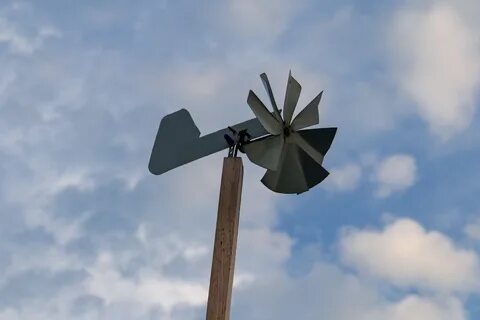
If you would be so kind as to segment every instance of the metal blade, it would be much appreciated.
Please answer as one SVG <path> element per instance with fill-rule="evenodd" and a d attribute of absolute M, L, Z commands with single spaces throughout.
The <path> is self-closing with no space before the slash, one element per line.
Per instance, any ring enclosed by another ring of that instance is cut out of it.
<path fill-rule="evenodd" d="M 301 130 L 296 132 L 305 140 L 317 151 L 324 156 L 326 154 L 330 147 L 336 134 L 337 128 L 319 128 L 317 129 L 311 129 Z"/>
<path fill-rule="evenodd" d="M 291 132 L 291 133 L 288 137 L 288 139 L 297 145 L 314 160 L 319 164 L 321 165 L 323 161 L 324 155 L 317 150 L 305 139 L 298 133 L 296 132 Z"/>
<path fill-rule="evenodd" d="M 267 76 L 266 73 L 262 73 L 260 76 L 263 84 L 269 96 L 272 106 L 274 110 L 274 114 L 277 119 L 278 120 L 282 122 L 283 122 L 280 112 L 274 98 L 272 90 Z"/>
<path fill-rule="evenodd" d="M 300 95 L 301 90 L 301 86 L 292 76 L 290 71 L 289 73 L 289 77 L 287 85 L 283 111 L 283 119 L 286 124 L 290 124 L 296 106 Z"/>
<path fill-rule="evenodd" d="M 279 165 L 282 154 L 282 150 L 284 145 L 284 140 L 282 136 L 267 136 L 267 137 L 256 140 L 247 144 L 243 146 L 243 148 L 249 159 L 254 163 L 264 168 L 271 170 L 277 170 Z"/>
<path fill-rule="evenodd" d="M 297 130 L 301 129 L 315 125 L 319 123 L 319 117 L 318 106 L 322 96 L 323 90 L 296 116 L 292 122 L 291 127 L 293 130 Z"/>
<path fill-rule="evenodd" d="M 308 187 L 311 188 L 321 182 L 329 175 L 328 171 L 316 162 L 307 154 L 302 150 L 300 150 L 299 153 L 302 165 L 303 171 L 307 180 Z"/>
<path fill-rule="evenodd" d="M 271 114 L 263 103 L 256 95 L 252 90 L 250 90 L 247 101 L 248 104 L 260 122 L 268 132 L 274 135 L 278 135 L 282 133 L 283 129 L 283 124 L 279 121 Z"/>
<path fill-rule="evenodd" d="M 273 191 L 281 193 L 301 193 L 308 190 L 308 183 L 303 171 L 298 147 L 294 144 L 290 143 L 285 143 L 282 154 L 281 162 L 277 171 L 268 170 L 261 181 L 265 186 Z"/>

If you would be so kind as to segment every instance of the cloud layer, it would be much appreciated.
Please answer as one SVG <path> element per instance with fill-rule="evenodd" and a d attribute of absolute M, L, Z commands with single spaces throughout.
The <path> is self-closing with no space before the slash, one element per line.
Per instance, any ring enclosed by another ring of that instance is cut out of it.
<path fill-rule="evenodd" d="M 395 154 L 383 159 L 378 165 L 375 172 L 374 179 L 378 185 L 377 194 L 380 197 L 385 197 L 389 196 L 393 193 L 405 190 L 413 186 L 417 178 L 417 169 L 415 160 L 412 156 L 403 154 Z"/>
<path fill-rule="evenodd" d="M 341 250 L 344 261 L 360 271 L 388 281 L 402 287 L 410 287 L 445 292 L 478 290 L 480 285 L 479 271 L 480 267 L 478 255 L 473 251 L 459 248 L 446 236 L 438 232 L 426 230 L 414 220 L 402 219 L 386 226 L 384 230 L 347 230 L 341 239 Z"/>
<path fill-rule="evenodd" d="M 378 216 L 382 211 L 412 212 L 409 204 L 421 206 L 437 185 L 405 191 L 431 172 L 419 165 L 426 157 L 438 167 L 448 160 L 421 147 L 438 141 L 438 135 L 425 138 L 423 126 L 410 126 L 420 115 L 435 133 L 459 134 L 471 124 L 476 77 L 458 60 L 475 58 L 475 47 L 466 43 L 475 32 L 464 20 L 465 11 L 442 4 L 424 7 L 363 3 L 263 1 L 155 2 L 105 4 L 89 1 L 73 4 L 50 1 L 3 4 L 0 9 L 0 314 L 0 319 L 140 319 L 191 320 L 204 318 L 212 250 L 222 154 L 210 156 L 156 178 L 147 173 L 147 162 L 160 117 L 186 106 L 203 133 L 253 117 L 245 103 L 247 90 L 253 89 L 267 101 L 257 73 L 268 71 L 278 101 L 282 100 L 289 68 L 303 85 L 300 107 L 310 101 L 319 91 L 326 89 L 321 106 L 321 126 L 339 126 L 338 134 L 324 164 L 332 173 L 326 184 L 327 189 L 317 188 L 302 196 L 281 196 L 271 193 L 259 181 L 264 171 L 245 161 L 245 175 L 232 318 L 259 319 L 416 319 L 468 319 L 468 297 L 477 297 L 478 254 L 445 230 L 436 230 L 437 211 L 428 211 L 417 220 L 402 219 L 370 230 L 365 225 L 378 225 Z M 387 41 L 383 29 L 401 36 L 396 49 L 406 67 L 392 70 L 384 51 Z M 457 36 L 454 45 L 437 60 L 428 58 L 450 34 Z M 441 94 L 443 115 L 437 120 L 432 108 Z M 413 90 L 405 79 L 416 79 L 428 93 Z M 418 38 L 405 21 L 418 22 Z M 385 156 L 357 162 L 369 152 Z M 404 95 L 416 105 L 415 113 L 410 111 Z M 440 206 L 444 203 L 432 196 L 427 200 Z M 434 79 L 427 78 L 433 68 L 438 76 Z M 373 183 L 363 183 L 366 177 L 373 177 Z M 346 225 L 348 232 L 335 237 Z M 448 188 L 460 188 L 449 180 Z M 451 199 L 451 207 L 462 201 Z M 392 30 L 390 17 L 396 17 Z M 475 235 L 473 226 L 466 233 Z"/>
<path fill-rule="evenodd" d="M 391 41 L 398 70 L 398 78 L 400 87 L 415 104 L 420 115 L 428 124 L 432 132 L 445 139 L 467 128 L 471 123 L 475 109 L 476 94 L 480 85 L 480 44 L 478 27 L 469 25 L 459 12 L 457 7 L 454 3 L 438 1 L 419 8 L 407 8 L 396 13 L 392 29 Z"/>

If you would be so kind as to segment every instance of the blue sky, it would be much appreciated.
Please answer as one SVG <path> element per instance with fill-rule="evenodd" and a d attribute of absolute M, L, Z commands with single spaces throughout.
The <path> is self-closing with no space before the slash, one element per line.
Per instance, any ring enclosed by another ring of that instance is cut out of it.
<path fill-rule="evenodd" d="M 245 176 L 232 309 L 232 319 L 393 319 L 452 320 L 477 319 L 480 287 L 479 147 L 480 131 L 478 110 L 480 81 L 480 5 L 475 0 L 367 1 L 259 0 L 195 1 L 0 1 L 0 267 L 0 320 L 33 319 L 204 319 L 223 152 L 213 155 L 157 177 L 148 173 L 147 164 L 160 118 L 183 107 L 189 110 L 203 134 L 253 117 L 245 101 L 250 88 L 267 102 L 258 74 L 267 71 L 277 100 L 282 100 L 289 69 L 303 87 L 299 106 L 305 106 L 321 89 L 325 91 L 320 107 L 320 125 L 340 128 L 323 165 L 332 173 L 323 184 L 299 196 L 273 194 L 259 182 L 264 171 L 245 160 Z"/>

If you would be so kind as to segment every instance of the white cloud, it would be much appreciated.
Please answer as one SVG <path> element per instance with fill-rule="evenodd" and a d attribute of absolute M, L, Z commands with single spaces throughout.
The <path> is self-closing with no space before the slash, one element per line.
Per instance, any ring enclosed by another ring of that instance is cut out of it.
<path fill-rule="evenodd" d="M 50 38 L 57 38 L 61 36 L 60 31 L 50 26 L 39 26 L 36 35 L 30 36 L 25 35 L 13 24 L 5 18 L 0 16 L 0 44 L 6 44 L 12 53 L 26 55 L 30 55 L 40 48 L 41 48 L 45 41 Z"/>
<path fill-rule="evenodd" d="M 266 228 L 256 228 L 254 229 L 241 229 L 238 238 L 238 252 L 237 267 L 239 272 L 252 275 L 257 278 L 265 278 L 277 275 L 279 271 L 278 267 L 284 264 L 290 256 L 291 250 L 293 243 L 292 239 L 286 234 L 282 232 L 276 232 Z"/>
<path fill-rule="evenodd" d="M 400 219 L 386 226 L 384 230 L 346 230 L 340 241 L 341 254 L 345 263 L 356 268 L 362 273 L 388 281 L 401 287 L 426 288 L 432 290 L 438 290 L 442 292 L 478 290 L 480 285 L 479 273 L 480 267 L 478 256 L 474 252 L 457 247 L 450 238 L 436 231 L 428 231 L 415 221 L 408 219 Z"/>
<path fill-rule="evenodd" d="M 324 319 L 347 320 L 355 319 L 362 320 L 382 320 L 386 319 L 399 320 L 421 319 L 426 320 L 462 320 L 466 318 L 462 301 L 454 296 L 444 295 L 439 296 L 417 295 L 408 294 L 397 299 L 388 300 L 382 293 L 380 289 L 363 278 L 344 271 L 335 265 L 318 260 L 310 271 L 294 278 L 288 276 L 284 274 L 268 281 L 259 278 L 256 283 L 236 289 L 233 307 L 233 317 L 238 318 L 246 318 L 254 320 L 269 319 L 292 319 L 297 315 L 301 314 L 303 319 Z M 258 306 L 258 308 L 246 308 L 251 305 Z M 344 307 L 347 302 L 349 307 Z"/>
<path fill-rule="evenodd" d="M 375 172 L 374 179 L 378 185 L 376 193 L 380 197 L 389 197 L 392 193 L 405 190 L 413 186 L 417 178 L 417 169 L 415 160 L 412 156 L 403 154 L 395 154 L 383 159 L 378 165 Z"/>
<path fill-rule="evenodd" d="M 357 188 L 360 182 L 362 175 L 362 167 L 354 163 L 350 163 L 340 167 L 336 167 L 332 169 L 329 169 L 330 173 L 329 177 L 325 183 L 325 188 L 338 191 L 351 191 Z"/>
<path fill-rule="evenodd" d="M 168 80 L 170 81 L 174 88 L 176 95 L 184 97 L 186 96 L 190 99 L 191 103 L 198 103 L 202 100 L 211 100 L 216 95 L 218 95 L 223 85 L 226 81 L 226 73 L 217 68 L 207 68 L 200 70 L 192 70 L 192 68 L 187 68 L 184 70 L 176 70 L 173 74 L 173 80 L 171 75 Z"/>
<path fill-rule="evenodd" d="M 374 311 L 364 319 L 371 319 L 408 320 L 412 319 L 431 320 L 461 320 L 467 318 L 461 302 L 459 299 L 450 297 L 439 299 L 441 298 L 429 298 L 412 295 L 400 301 Z"/>
<path fill-rule="evenodd" d="M 289 22 L 296 14 L 302 6 L 302 1 L 297 1 L 293 2 L 286 0 L 229 0 L 227 4 L 227 17 L 229 17 L 229 23 L 234 23 L 233 26 L 247 36 L 260 37 L 268 41 L 272 41 L 287 28 Z"/>
<path fill-rule="evenodd" d="M 112 256 L 106 252 L 106 254 L 100 254 L 95 266 L 88 268 L 89 276 L 86 282 L 87 292 L 103 299 L 109 304 L 117 302 L 135 302 L 148 307 L 159 305 L 168 313 L 178 304 L 186 304 L 190 306 L 194 306 L 203 305 L 206 300 L 208 289 L 203 283 L 196 283 L 191 281 L 166 277 L 157 271 L 149 270 L 142 271 L 136 278 L 126 277 L 122 275 Z"/>
<path fill-rule="evenodd" d="M 428 123 L 432 132 L 443 138 L 447 138 L 464 129 L 471 123 L 475 107 L 475 97 L 480 85 L 480 34 L 476 28 L 469 26 L 452 2 L 439 1 L 425 7 L 404 9 L 398 12 L 394 18 L 393 29 L 390 35 L 394 52 L 393 56 L 400 87 L 407 96 L 413 100 L 421 117 Z"/>
<path fill-rule="evenodd" d="M 463 230 L 465 234 L 466 235 L 470 238 L 474 240 L 480 240 L 480 223 L 476 222 L 478 223 L 471 223 L 466 225 Z"/>

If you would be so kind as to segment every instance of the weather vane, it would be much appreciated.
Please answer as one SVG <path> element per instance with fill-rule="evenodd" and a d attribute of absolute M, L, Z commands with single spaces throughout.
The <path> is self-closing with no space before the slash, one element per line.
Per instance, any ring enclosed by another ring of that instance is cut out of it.
<path fill-rule="evenodd" d="M 293 119 L 293 115 L 301 92 L 301 85 L 289 74 L 283 109 L 283 116 L 275 101 L 267 75 L 263 72 L 260 76 L 273 108 L 271 113 L 254 92 L 250 90 L 247 102 L 256 117 L 252 119 L 200 137 L 200 133 L 188 111 L 183 109 L 165 116 L 161 121 L 154 144 L 149 164 L 150 173 L 158 175 L 187 163 L 228 148 L 228 156 L 224 160 L 220 192 L 211 276 L 207 308 L 207 320 L 229 320 L 231 293 L 232 289 L 243 175 L 243 166 L 241 158 L 237 157 L 239 151 L 246 154 L 250 161 L 268 170 L 260 181 L 270 190 L 280 193 L 303 193 L 323 181 L 330 174 L 322 165 L 324 157 L 332 144 L 337 128 L 322 128 L 304 129 L 319 124 L 318 107 L 323 91 L 319 94 Z"/>

